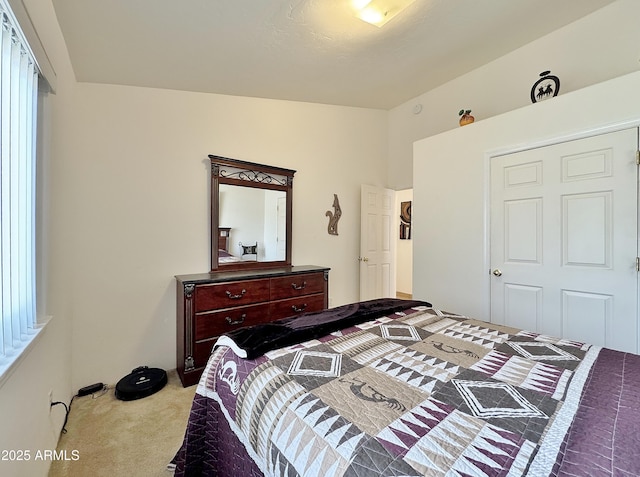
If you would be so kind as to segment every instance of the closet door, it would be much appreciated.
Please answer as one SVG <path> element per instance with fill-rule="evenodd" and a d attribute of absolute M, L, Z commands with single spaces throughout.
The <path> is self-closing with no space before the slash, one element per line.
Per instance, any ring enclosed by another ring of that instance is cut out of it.
<path fill-rule="evenodd" d="M 638 167 L 635 160 L 638 147 L 638 130 L 630 129 L 493 158 L 491 164 L 491 321 L 545 334 L 638 353 L 638 275 L 636 263 L 638 254 Z"/>

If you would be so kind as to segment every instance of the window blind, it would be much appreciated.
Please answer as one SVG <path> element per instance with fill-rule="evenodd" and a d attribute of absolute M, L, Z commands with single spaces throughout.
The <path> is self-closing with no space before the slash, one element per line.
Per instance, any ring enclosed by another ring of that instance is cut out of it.
<path fill-rule="evenodd" d="M 0 325 L 0 375 L 6 370 L 33 337 L 37 326 L 35 275 L 35 223 L 36 185 L 35 180 L 38 71 L 30 50 L 5 0 L 0 0 L 0 18 L 1 26 L 0 49 L 0 299 L 1 320 Z"/>

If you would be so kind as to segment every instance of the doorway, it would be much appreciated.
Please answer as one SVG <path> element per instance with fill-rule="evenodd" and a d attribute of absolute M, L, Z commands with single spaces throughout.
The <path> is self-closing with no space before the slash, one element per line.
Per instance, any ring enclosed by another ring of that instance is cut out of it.
<path fill-rule="evenodd" d="M 406 216 L 410 211 L 413 195 L 413 189 L 397 191 L 369 185 L 361 185 L 361 243 L 359 260 L 360 266 L 360 301 L 384 297 L 412 298 L 412 270 L 413 252 L 410 227 L 406 223 L 402 224 L 401 215 Z M 409 202 L 409 211 L 401 212 L 402 203 Z"/>
<path fill-rule="evenodd" d="M 413 189 L 396 190 L 396 218 L 397 222 L 396 231 L 397 248 L 396 261 L 396 296 L 399 298 L 411 299 L 413 295 L 413 248 L 411 216 L 413 200 Z"/>
<path fill-rule="evenodd" d="M 361 240 L 359 261 L 360 265 L 360 301 L 395 296 L 395 256 L 394 223 L 395 191 L 375 186 L 362 184 L 361 189 Z"/>

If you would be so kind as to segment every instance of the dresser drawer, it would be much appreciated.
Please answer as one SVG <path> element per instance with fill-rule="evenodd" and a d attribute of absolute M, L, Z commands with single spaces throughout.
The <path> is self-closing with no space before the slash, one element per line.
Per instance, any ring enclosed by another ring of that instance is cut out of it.
<path fill-rule="evenodd" d="M 206 313 L 200 313 L 195 316 L 195 338 L 197 341 L 220 335 L 226 332 L 232 331 L 240 327 L 249 326 L 269 321 L 269 307 L 266 303 L 257 305 L 247 306 Z"/>
<path fill-rule="evenodd" d="M 318 294 L 307 296 L 283 300 L 270 303 L 270 316 L 271 320 L 275 320 L 298 315 L 304 312 L 310 312 L 324 310 L 324 294 Z"/>
<path fill-rule="evenodd" d="M 314 273 L 310 274 L 305 274 L 293 275 L 285 277 L 271 279 L 271 300 L 275 300 L 312 294 L 323 293 L 326 285 L 326 281 L 323 273 Z"/>
<path fill-rule="evenodd" d="M 269 301 L 270 285 L 270 279 L 259 279 L 255 280 L 240 281 L 220 284 L 198 285 L 195 290 L 195 301 L 194 305 L 196 313 L 217 309 L 221 309 Z"/>
<path fill-rule="evenodd" d="M 253 326 L 283 318 L 295 316 L 304 312 L 315 312 L 325 308 L 328 300 L 328 268 L 312 266 L 285 266 L 269 268 L 248 268 L 244 270 L 222 270 L 208 273 L 176 276 L 177 283 L 176 344 L 176 370 L 184 387 L 197 384 L 219 336 L 245 326 Z"/>
<path fill-rule="evenodd" d="M 196 342 L 194 346 L 194 353 L 193 355 L 195 368 L 202 368 L 206 365 L 211 354 L 213 349 L 213 347 L 217 340 L 217 338 L 214 338 L 206 340 L 200 342 Z"/>

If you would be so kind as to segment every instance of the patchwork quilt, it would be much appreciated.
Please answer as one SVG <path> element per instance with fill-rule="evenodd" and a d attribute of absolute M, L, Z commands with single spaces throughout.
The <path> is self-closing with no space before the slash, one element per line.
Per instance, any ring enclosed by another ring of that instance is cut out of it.
<path fill-rule="evenodd" d="M 640 475 L 640 356 L 488 323 L 422 305 L 372 318 L 369 314 L 360 322 L 319 337 L 272 350 L 252 359 L 240 358 L 233 346 L 217 346 L 198 386 L 182 448 L 175 457 L 176 475 L 267 476 L 475 476 Z"/>

